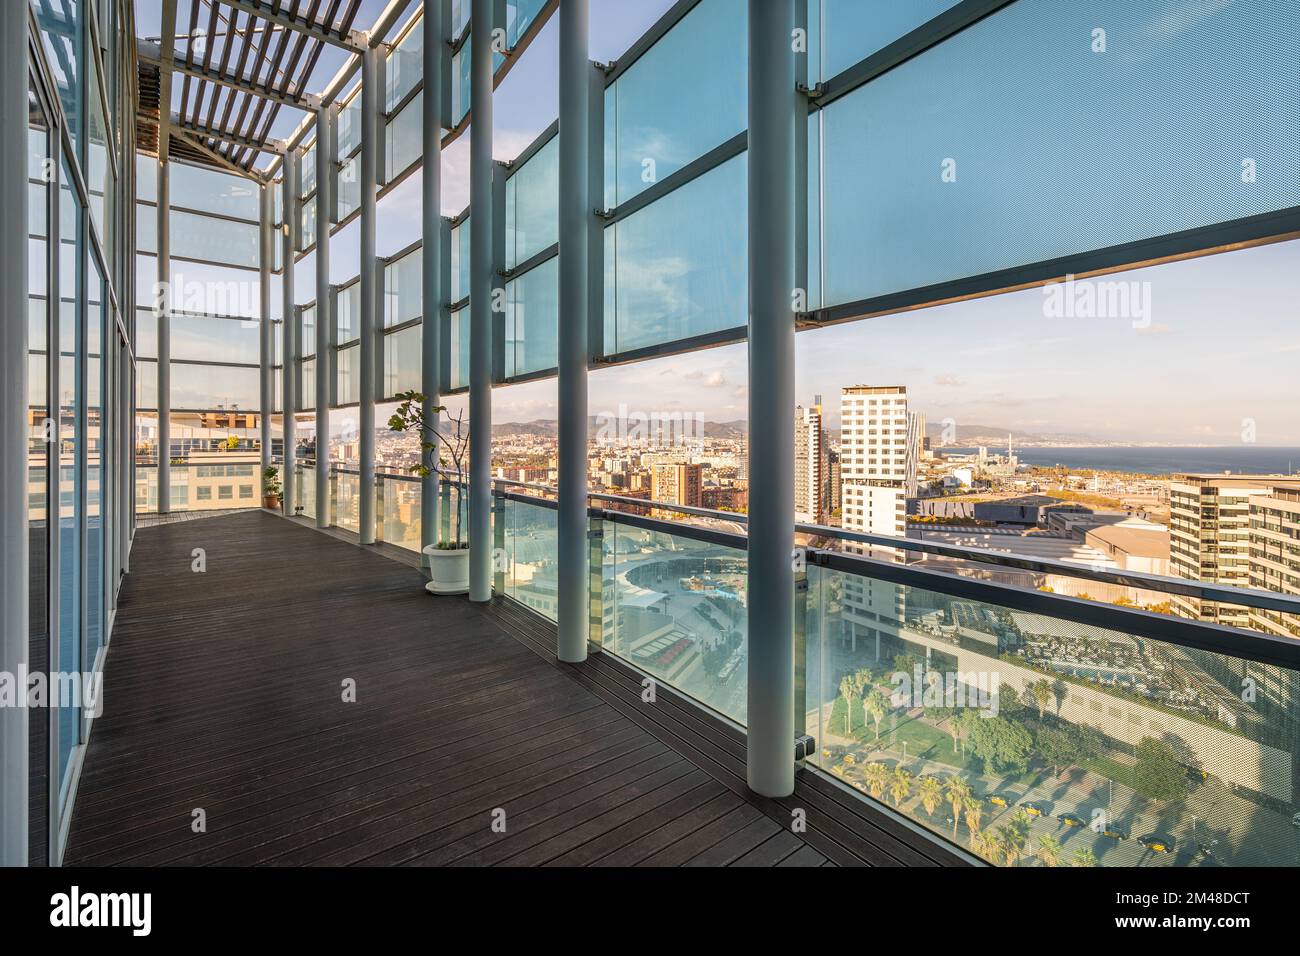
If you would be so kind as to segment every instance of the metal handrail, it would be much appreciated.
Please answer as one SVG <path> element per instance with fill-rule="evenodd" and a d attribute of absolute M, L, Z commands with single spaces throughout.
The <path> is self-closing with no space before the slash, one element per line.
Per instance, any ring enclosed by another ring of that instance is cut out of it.
<path fill-rule="evenodd" d="M 1300 616 L 1300 598 L 1280 593 L 1144 572 L 1125 571 L 1006 552 L 871 533 L 808 523 L 795 523 L 797 533 L 924 554 L 1031 572 L 1037 572 L 1114 585 L 1149 590 L 1201 600 Z M 747 524 L 747 515 L 718 510 L 591 491 L 587 497 L 594 501 L 628 505 L 743 525 Z M 492 484 L 501 487 L 519 488 L 558 495 L 558 489 L 552 486 L 494 478 Z M 382 472 L 376 477 L 419 482 L 419 477 Z M 511 499 L 526 503 L 555 501 L 517 494 L 507 494 Z M 688 534 L 684 529 L 692 526 L 659 521 L 671 533 Z M 358 470 L 335 465 L 336 472 L 359 475 Z M 601 513 L 611 516 L 620 513 L 608 509 Z"/>

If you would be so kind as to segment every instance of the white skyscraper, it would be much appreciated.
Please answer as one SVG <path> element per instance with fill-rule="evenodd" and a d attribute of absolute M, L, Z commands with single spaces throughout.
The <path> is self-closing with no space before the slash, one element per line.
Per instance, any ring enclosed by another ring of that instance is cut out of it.
<path fill-rule="evenodd" d="M 829 480 L 828 467 L 828 451 L 824 429 L 821 400 L 819 395 L 814 404 L 808 407 L 796 406 L 795 413 L 794 477 L 795 481 L 795 521 L 820 524 L 825 522 Z"/>

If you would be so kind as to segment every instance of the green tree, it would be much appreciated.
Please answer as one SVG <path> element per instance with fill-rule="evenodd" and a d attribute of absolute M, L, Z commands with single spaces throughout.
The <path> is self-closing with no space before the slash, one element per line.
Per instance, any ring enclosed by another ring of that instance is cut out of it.
<path fill-rule="evenodd" d="M 1040 720 L 1044 718 L 1046 709 L 1052 698 L 1052 691 L 1050 683 L 1045 679 L 1039 679 L 1032 684 L 1030 689 L 1034 702 L 1038 708 Z"/>
<path fill-rule="evenodd" d="M 864 778 L 872 796 L 880 798 L 889 782 L 890 774 L 888 769 L 882 762 L 871 762 L 864 768 Z"/>
<path fill-rule="evenodd" d="M 889 708 L 889 700 L 878 687 L 873 687 L 864 700 L 864 709 L 867 715 L 871 717 L 875 724 L 875 739 L 879 742 L 881 724 Z"/>
<path fill-rule="evenodd" d="M 1032 749 L 1032 738 L 1024 727 L 999 716 L 990 718 L 981 718 L 975 723 L 970 735 L 970 752 L 982 761 L 986 769 L 1023 772 L 1027 766 L 1028 756 Z"/>
<path fill-rule="evenodd" d="M 1059 866 L 1062 852 L 1062 846 L 1059 840 L 1050 835 L 1039 836 L 1035 855 L 1048 867 L 1054 867 Z"/>
<path fill-rule="evenodd" d="M 901 808 L 901 803 L 910 795 L 912 787 L 912 774 L 900 766 L 895 766 L 890 776 L 888 788 L 896 808 Z"/>
<path fill-rule="evenodd" d="M 953 839 L 956 839 L 958 824 L 964 808 L 974 801 L 972 789 L 965 779 L 955 776 L 951 776 L 946 779 L 944 786 L 946 797 L 952 808 L 953 816 Z"/>
<path fill-rule="evenodd" d="M 855 697 L 855 682 L 851 676 L 846 675 L 841 679 L 839 687 L 841 696 L 845 701 L 845 706 L 846 736 L 850 736 L 852 728 L 852 716 L 853 704 Z"/>
<path fill-rule="evenodd" d="M 1134 789 L 1141 795 L 1151 800 L 1164 801 L 1181 798 L 1186 795 L 1188 789 L 1186 773 L 1173 747 L 1166 742 L 1150 737 L 1144 737 L 1137 746 L 1134 773 Z"/>
<path fill-rule="evenodd" d="M 1074 852 L 1071 859 L 1071 866 L 1078 868 L 1089 868 L 1098 866 L 1098 861 L 1092 849 L 1088 847 L 1081 847 Z"/>
<path fill-rule="evenodd" d="M 927 814 L 932 816 L 935 810 L 943 798 L 943 787 L 940 781 L 932 776 L 922 776 L 919 781 L 918 792 L 921 804 Z"/>
<path fill-rule="evenodd" d="M 1062 769 L 1079 762 L 1081 753 L 1076 736 L 1066 729 L 1042 725 L 1037 732 L 1035 742 L 1037 751 L 1044 761 L 1053 767 L 1054 774 L 1059 775 Z"/>

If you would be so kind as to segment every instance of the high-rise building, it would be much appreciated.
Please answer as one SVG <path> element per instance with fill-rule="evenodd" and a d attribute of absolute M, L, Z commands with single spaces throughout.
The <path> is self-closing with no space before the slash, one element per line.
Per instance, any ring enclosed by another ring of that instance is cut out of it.
<path fill-rule="evenodd" d="M 651 498 L 655 501 L 694 507 L 702 507 L 703 468 L 701 464 L 671 463 L 655 465 L 652 474 Z"/>
<path fill-rule="evenodd" d="M 915 463 L 909 470 L 909 421 L 905 386 L 861 386 L 844 387 L 841 396 L 841 524 L 845 529 L 903 538 L 906 533 L 906 496 L 909 471 L 915 475 Z M 844 579 L 842 617 L 845 637 L 855 648 L 859 636 L 874 640 L 877 659 L 882 654 L 881 638 L 896 637 L 905 613 L 903 588 L 871 577 L 852 575 Z M 881 561 L 904 561 L 906 552 L 885 546 L 845 543 L 844 549 Z"/>
<path fill-rule="evenodd" d="M 808 407 L 797 406 L 795 410 L 795 446 L 794 451 L 795 521 L 823 524 L 827 515 L 828 452 L 823 422 L 821 396 L 817 396 L 814 404 Z"/>
<path fill-rule="evenodd" d="M 1251 497 L 1269 497 L 1280 480 L 1275 477 L 1202 474 L 1187 474 L 1176 477 L 1170 484 L 1170 571 L 1172 575 L 1210 583 L 1244 587 L 1250 586 Z M 1172 605 L 1177 613 L 1193 619 L 1240 627 L 1250 627 L 1246 608 L 1173 594 Z"/>
<path fill-rule="evenodd" d="M 1268 494 L 1250 497 L 1249 502 L 1249 584 L 1253 588 L 1300 596 L 1300 480 L 1284 484 L 1276 484 Z M 1251 628 L 1291 639 L 1300 638 L 1300 618 L 1277 611 L 1251 608 L 1248 614 Z"/>
<path fill-rule="evenodd" d="M 923 451 L 926 422 L 924 412 L 908 412 L 907 417 L 905 480 L 904 485 L 906 496 L 914 498 L 919 495 L 919 466 Z"/>

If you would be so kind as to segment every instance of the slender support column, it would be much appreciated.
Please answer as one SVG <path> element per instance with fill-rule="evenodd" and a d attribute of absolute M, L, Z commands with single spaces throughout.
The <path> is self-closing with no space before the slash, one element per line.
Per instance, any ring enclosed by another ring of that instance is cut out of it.
<path fill-rule="evenodd" d="M 359 435 L 360 477 L 359 536 L 361 545 L 374 544 L 376 536 L 375 503 L 376 400 L 377 306 L 376 211 L 377 158 L 378 51 L 369 45 L 362 57 L 361 121 L 360 226 L 360 305 L 359 384 Z"/>
<path fill-rule="evenodd" d="M 283 471 L 282 480 L 283 490 L 282 511 L 284 515 L 295 515 L 298 503 L 295 473 L 296 464 L 297 358 L 299 352 L 295 311 L 295 277 L 294 268 L 295 234 L 299 223 L 298 200 L 298 158 L 296 152 L 289 151 L 284 160 L 282 174 L 282 213 L 284 218 L 282 264 L 282 349 Z"/>
<path fill-rule="evenodd" d="M 750 433 L 749 472 L 751 476 L 748 539 L 748 725 L 747 778 L 750 788 L 763 796 L 780 797 L 794 792 L 794 707 L 793 574 L 792 570 L 794 478 L 793 469 L 795 224 L 796 214 L 796 124 L 798 120 L 797 63 L 792 36 L 796 25 L 796 0 L 751 0 L 749 11 L 749 151 L 748 213 L 749 267 L 749 421 L 755 424 Z"/>
<path fill-rule="evenodd" d="M 330 227 L 332 203 L 329 196 L 331 184 L 330 176 L 333 110 L 329 105 L 317 109 L 317 140 L 315 152 L 316 174 L 316 246 L 315 255 L 316 277 L 316 371 L 315 404 L 316 432 L 316 515 L 318 528 L 331 527 L 329 501 L 329 425 L 330 377 L 332 366 L 329 344 L 333 337 L 329 334 L 333 321 L 329 280 Z"/>
<path fill-rule="evenodd" d="M 432 42 L 436 38 L 446 39 L 445 0 L 423 0 L 424 18 L 422 121 L 423 150 L 422 183 L 422 323 L 421 392 L 424 396 L 422 411 L 427 427 L 422 440 L 437 445 L 435 434 L 440 425 L 436 408 L 440 406 L 441 330 L 441 306 L 446 294 L 442 286 L 441 169 L 441 136 L 445 42 Z M 438 473 L 432 470 L 421 482 L 421 548 L 428 547 L 438 543 L 440 494 Z"/>
<path fill-rule="evenodd" d="M 259 277 L 260 321 L 260 347 L 259 362 L 261 466 L 263 470 L 272 465 L 272 419 L 274 400 L 273 366 L 274 362 L 274 331 L 271 316 L 271 297 L 270 280 L 274 259 L 273 234 L 272 184 L 263 184 L 260 188 L 260 270 Z"/>
<path fill-rule="evenodd" d="M 27 134 L 28 114 L 27 31 L 19 20 L 0 32 L 0 125 L 7 133 L 0 137 L 0 206 L 6 210 L 9 227 L 0 231 L 0 341 L 0 446 L 7 450 L 0 460 L 0 671 L 26 675 L 29 662 L 29 610 L 28 445 L 28 377 L 29 333 L 27 320 L 27 259 Z M 0 707 L 0 866 L 25 866 L 28 861 L 29 798 L 28 711 L 26 707 Z"/>
<path fill-rule="evenodd" d="M 588 404 L 587 388 L 588 354 L 588 242 L 592 205 L 589 194 L 589 134 L 590 68 L 588 58 L 588 0 L 562 0 L 559 12 L 559 221 L 558 442 L 559 499 L 558 504 L 558 660 L 575 664 L 586 659 L 590 625 L 587 498 Z"/>
<path fill-rule="evenodd" d="M 494 174 L 492 156 L 492 56 L 493 2 L 473 3 L 471 26 L 471 125 L 470 165 L 471 169 L 470 304 L 470 375 L 469 398 L 470 434 L 470 466 L 469 483 L 470 601 L 486 602 L 491 599 L 492 574 L 491 495 L 491 389 L 493 304 L 492 241 L 492 183 Z"/>
<path fill-rule="evenodd" d="M 159 164 L 157 182 L 156 232 L 157 244 L 157 292 L 155 296 L 157 365 L 157 454 L 158 514 L 170 513 L 170 318 L 171 300 L 170 277 L 170 163 L 165 161 Z"/>

